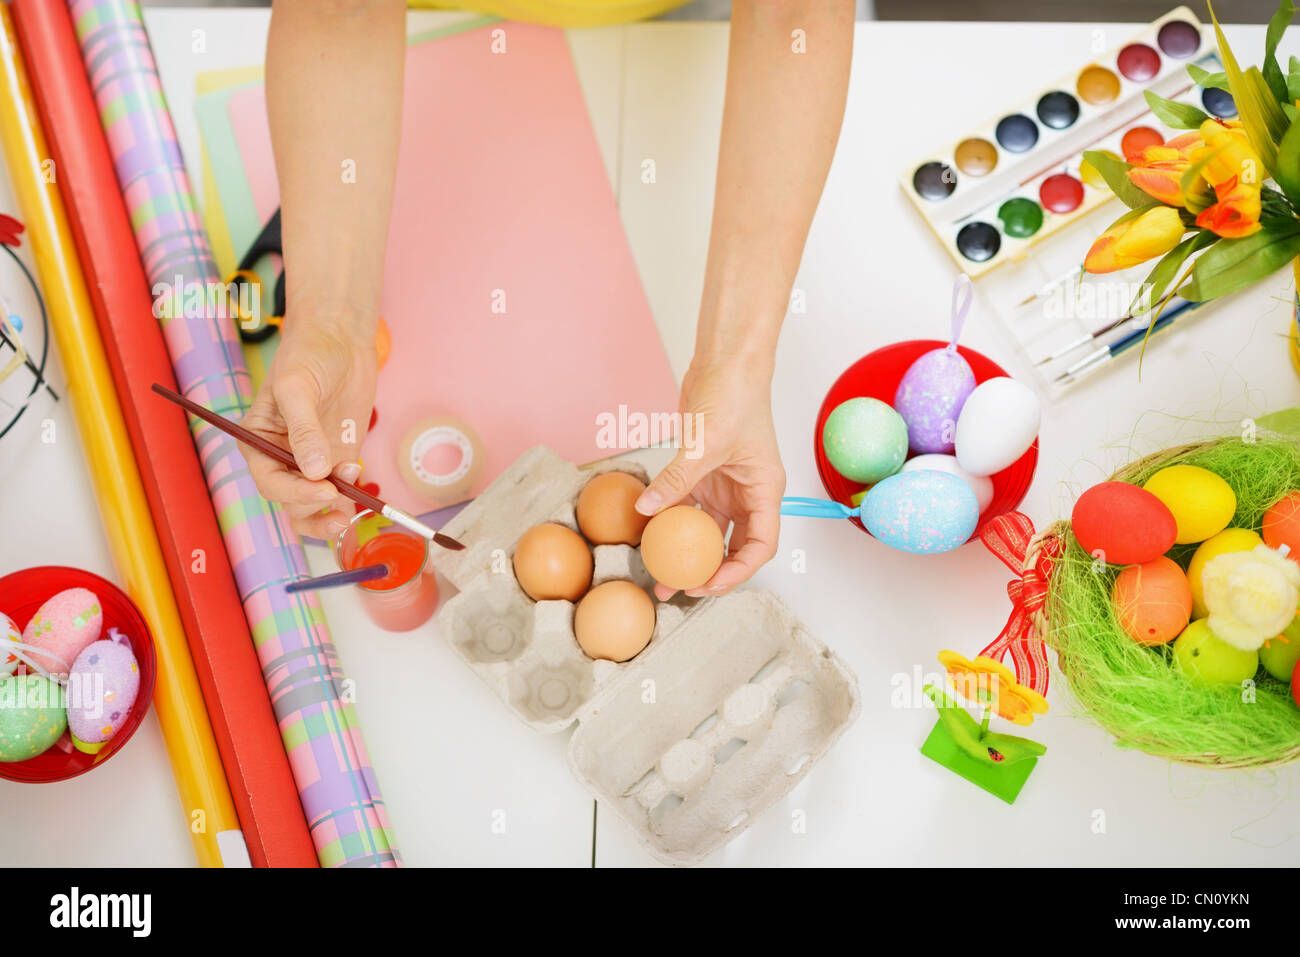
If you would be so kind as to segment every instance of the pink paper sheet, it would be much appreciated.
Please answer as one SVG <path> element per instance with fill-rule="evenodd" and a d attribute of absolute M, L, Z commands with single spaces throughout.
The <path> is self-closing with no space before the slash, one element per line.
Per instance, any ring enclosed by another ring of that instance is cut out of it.
<path fill-rule="evenodd" d="M 378 423 L 363 447 L 366 480 L 379 483 L 381 496 L 407 510 L 430 507 L 408 489 L 397 471 L 397 453 L 404 432 L 425 417 L 445 414 L 460 418 L 478 430 L 486 448 L 486 468 L 476 493 L 529 447 L 543 442 L 567 460 L 586 463 L 621 451 L 598 446 L 597 415 L 672 413 L 677 407 L 677 389 L 626 239 L 562 30 L 514 23 L 500 23 L 410 47 L 407 59 L 402 139 L 381 312 L 392 331 L 393 351 L 378 380 Z M 265 220 L 279 203 L 262 86 L 232 94 L 228 108 L 259 215 Z M 505 29 L 508 53 L 491 53 L 491 31 Z M 497 289 L 505 293 L 505 315 L 492 312 Z"/>

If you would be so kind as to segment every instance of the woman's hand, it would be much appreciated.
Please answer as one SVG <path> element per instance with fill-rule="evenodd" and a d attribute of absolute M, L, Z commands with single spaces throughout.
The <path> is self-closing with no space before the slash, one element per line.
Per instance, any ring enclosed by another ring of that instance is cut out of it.
<path fill-rule="evenodd" d="M 785 474 L 779 455 L 770 407 L 770 377 L 736 363 L 719 366 L 693 365 L 682 380 L 681 411 L 683 416 L 682 447 L 671 463 L 655 478 L 636 504 L 642 514 L 653 514 L 679 503 L 698 504 L 718 523 L 724 535 L 733 524 L 726 557 L 718 571 L 702 587 L 686 592 L 692 596 L 723 594 L 747 580 L 777 552 L 780 506 L 785 487 Z M 672 596 L 674 590 L 657 583 L 654 592 L 663 601 Z"/>
<path fill-rule="evenodd" d="M 352 483 L 360 476 L 359 451 L 366 432 L 374 402 L 377 364 L 373 322 L 314 316 L 308 321 L 290 316 L 281 328 L 281 341 L 266 378 L 242 423 L 246 428 L 293 453 L 300 475 L 246 445 L 241 447 L 262 496 L 285 506 L 298 533 L 328 540 L 344 529 L 354 512 L 351 504 L 325 478 L 332 473 Z"/>

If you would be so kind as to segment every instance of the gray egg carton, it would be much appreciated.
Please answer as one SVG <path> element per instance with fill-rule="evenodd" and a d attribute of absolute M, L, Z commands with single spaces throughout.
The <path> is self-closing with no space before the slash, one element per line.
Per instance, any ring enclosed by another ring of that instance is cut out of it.
<path fill-rule="evenodd" d="M 657 858 L 673 864 L 694 864 L 732 839 L 793 788 L 854 720 L 860 710 L 856 677 L 835 654 L 815 638 L 776 595 L 766 590 L 740 590 L 721 597 L 656 602 L 656 625 L 648 647 L 627 663 L 589 659 L 573 635 L 574 602 L 532 600 L 520 589 L 511 567 L 515 544 L 527 529 L 550 520 L 577 530 L 573 506 L 584 484 L 596 473 L 622 469 L 646 481 L 646 471 L 632 462 L 609 461 L 578 469 L 542 446 L 525 453 L 441 530 L 467 544 L 463 552 L 439 551 L 433 559 L 437 570 L 459 590 L 438 612 L 438 629 L 462 658 L 528 726 L 552 734 L 577 723 L 566 754 L 572 770 L 588 789 L 632 827 L 641 843 Z M 635 547 L 619 545 L 595 546 L 593 584 L 624 578 L 650 590 L 653 584 Z"/>

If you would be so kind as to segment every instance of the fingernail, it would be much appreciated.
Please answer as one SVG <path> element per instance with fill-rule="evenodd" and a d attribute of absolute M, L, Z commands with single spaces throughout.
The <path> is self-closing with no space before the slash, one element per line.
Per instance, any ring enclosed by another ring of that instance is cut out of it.
<path fill-rule="evenodd" d="M 316 454 L 307 459 L 307 460 L 302 466 L 303 474 L 309 477 L 320 476 L 325 474 L 328 468 L 328 463 L 324 455 Z"/>
<path fill-rule="evenodd" d="M 327 524 L 327 529 L 331 536 L 337 536 L 347 529 L 349 523 L 340 519 L 330 519 Z"/>
<path fill-rule="evenodd" d="M 333 486 L 329 486 L 316 492 L 316 500 L 322 502 L 330 502 L 338 497 L 338 492 Z"/>
<path fill-rule="evenodd" d="M 362 471 L 362 466 L 358 463 L 347 463 L 338 468 L 338 477 L 342 480 L 349 483 L 355 483 L 360 476 Z"/>
<path fill-rule="evenodd" d="M 662 501 L 660 494 L 656 491 L 648 489 L 641 494 L 635 504 L 635 510 L 644 515 L 653 515 L 658 511 Z"/>

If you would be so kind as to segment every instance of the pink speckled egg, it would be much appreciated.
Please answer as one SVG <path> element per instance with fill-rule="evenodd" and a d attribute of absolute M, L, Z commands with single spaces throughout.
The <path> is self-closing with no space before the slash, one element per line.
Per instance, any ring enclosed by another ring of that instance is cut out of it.
<path fill-rule="evenodd" d="M 75 741 L 94 744 L 106 741 L 118 731 L 129 715 L 139 690 L 140 670 L 126 637 L 118 637 L 95 641 L 82 650 L 73 663 L 67 690 L 68 727 Z"/>
<path fill-rule="evenodd" d="M 19 663 L 18 656 L 4 646 L 8 642 L 22 642 L 22 635 L 13 619 L 4 613 L 0 613 L 0 679 L 13 674 Z"/>
<path fill-rule="evenodd" d="M 896 392 L 893 405 L 907 425 L 910 448 L 919 453 L 952 453 L 954 449 L 955 429 L 962 407 L 976 386 L 975 376 L 967 360 L 955 350 L 945 347 L 925 353 L 908 368 Z"/>
<path fill-rule="evenodd" d="M 81 651 L 100 637 L 103 619 L 100 601 L 96 594 L 85 588 L 71 588 L 57 593 L 41 605 L 23 632 L 23 641 L 48 653 L 31 652 L 31 658 L 36 664 L 52 673 L 62 674 L 68 672 L 71 665 Z"/>

